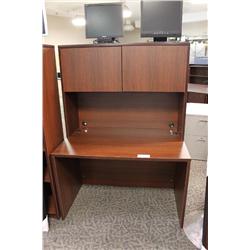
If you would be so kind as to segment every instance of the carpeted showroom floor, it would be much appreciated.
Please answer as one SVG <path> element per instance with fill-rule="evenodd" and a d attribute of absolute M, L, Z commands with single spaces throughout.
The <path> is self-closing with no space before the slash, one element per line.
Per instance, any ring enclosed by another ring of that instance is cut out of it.
<path fill-rule="evenodd" d="M 190 250 L 197 249 L 188 239 L 184 232 L 184 230 L 180 229 L 176 209 L 174 193 L 172 189 L 156 188 L 139 188 L 123 187 L 101 186 L 91 186 L 83 185 L 78 194 L 76 199 L 65 220 L 50 219 L 50 231 L 43 233 L 43 248 L 47 250 L 65 249 L 66 250 L 95 249 L 102 250 L 135 249 L 182 250 Z M 186 212 L 186 216 L 195 212 L 203 211 L 204 201 L 206 170 L 206 162 L 202 161 L 192 161 L 191 166 Z"/>

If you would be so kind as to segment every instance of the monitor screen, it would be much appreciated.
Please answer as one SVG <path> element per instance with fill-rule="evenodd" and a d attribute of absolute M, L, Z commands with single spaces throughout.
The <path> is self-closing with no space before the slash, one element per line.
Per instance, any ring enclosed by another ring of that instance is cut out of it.
<path fill-rule="evenodd" d="M 182 13 L 183 1 L 170 1 L 167 0 L 163 1 L 141 1 L 141 37 L 154 37 L 181 36 L 182 28 Z"/>
<path fill-rule="evenodd" d="M 110 37 L 114 38 L 123 36 L 123 25 L 122 8 L 122 4 L 120 3 L 113 3 L 111 4 L 89 4 L 85 5 L 86 28 L 86 37 L 89 38 Z"/>

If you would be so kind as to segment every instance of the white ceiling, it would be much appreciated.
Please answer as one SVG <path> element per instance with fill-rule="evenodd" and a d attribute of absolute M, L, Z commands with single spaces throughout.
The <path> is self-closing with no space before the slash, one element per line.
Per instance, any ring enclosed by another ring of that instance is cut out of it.
<path fill-rule="evenodd" d="M 84 4 L 91 3 L 102 3 L 117 2 L 121 2 L 125 3 L 132 12 L 132 16 L 130 19 L 133 21 L 140 19 L 140 0 L 128 0 L 124 1 L 120 0 L 45 0 L 45 4 L 46 10 L 47 15 L 54 15 L 66 17 L 73 17 L 76 15 L 83 15 L 83 8 Z M 184 0 L 183 9 L 183 22 L 203 21 L 207 19 L 207 5 L 206 0 Z M 198 2 L 195 5 L 194 2 Z"/>

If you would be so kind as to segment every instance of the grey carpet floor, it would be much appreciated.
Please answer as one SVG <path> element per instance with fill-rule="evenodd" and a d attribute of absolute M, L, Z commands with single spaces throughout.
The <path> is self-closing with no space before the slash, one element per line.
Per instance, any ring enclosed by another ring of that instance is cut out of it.
<path fill-rule="evenodd" d="M 91 186 L 83 185 L 65 220 L 50 219 L 50 231 L 47 233 L 43 233 L 43 246 L 45 250 L 66 249 L 78 250 L 83 249 L 117 250 L 120 249 L 136 249 L 192 250 L 197 248 L 188 240 L 183 230 L 179 226 L 175 202 L 174 192 L 170 189 L 114 187 L 108 186 Z M 193 161 L 191 164 L 191 170 L 186 214 L 203 208 L 204 198 L 204 189 L 206 173 L 206 162 Z"/>

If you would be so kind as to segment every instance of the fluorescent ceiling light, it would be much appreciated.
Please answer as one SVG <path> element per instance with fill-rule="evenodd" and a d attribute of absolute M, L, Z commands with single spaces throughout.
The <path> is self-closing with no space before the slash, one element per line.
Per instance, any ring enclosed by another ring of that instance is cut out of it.
<path fill-rule="evenodd" d="M 132 16 L 132 11 L 125 5 L 123 9 L 123 18 L 128 18 Z"/>
<path fill-rule="evenodd" d="M 72 24 L 75 26 L 85 26 L 86 25 L 86 21 L 84 17 L 78 16 L 72 19 Z"/>

